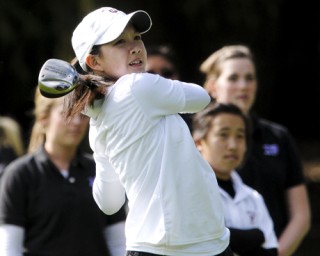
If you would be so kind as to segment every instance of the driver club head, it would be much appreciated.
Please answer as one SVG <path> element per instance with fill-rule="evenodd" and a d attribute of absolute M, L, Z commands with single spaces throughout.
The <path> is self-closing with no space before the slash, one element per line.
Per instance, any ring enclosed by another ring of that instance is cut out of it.
<path fill-rule="evenodd" d="M 40 71 L 38 79 L 38 84 L 40 91 L 42 95 L 48 98 L 56 98 L 61 97 L 67 94 L 73 90 L 77 86 L 79 79 L 79 75 L 74 66 L 67 62 L 62 60 L 56 59 L 48 59 L 43 65 Z"/>

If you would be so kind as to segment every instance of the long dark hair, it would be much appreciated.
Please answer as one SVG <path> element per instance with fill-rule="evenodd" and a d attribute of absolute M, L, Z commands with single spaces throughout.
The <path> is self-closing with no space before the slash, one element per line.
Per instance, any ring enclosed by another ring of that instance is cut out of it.
<path fill-rule="evenodd" d="M 93 106 L 94 100 L 103 98 L 107 92 L 107 88 L 115 83 L 116 79 L 112 78 L 108 78 L 101 76 L 93 74 L 92 70 L 88 68 L 89 72 L 84 71 L 79 64 L 78 58 L 74 58 L 71 63 L 76 69 L 79 74 L 80 74 L 80 78 L 77 87 L 70 93 L 66 97 L 64 103 L 64 113 L 67 119 L 68 119 L 83 112 L 88 106 Z M 99 49 L 93 48 L 92 54 L 97 55 L 99 54 Z"/>

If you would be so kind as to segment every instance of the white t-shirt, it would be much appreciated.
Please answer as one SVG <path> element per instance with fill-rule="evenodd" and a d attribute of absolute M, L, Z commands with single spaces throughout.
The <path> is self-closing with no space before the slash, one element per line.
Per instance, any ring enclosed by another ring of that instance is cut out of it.
<path fill-rule="evenodd" d="M 233 198 L 224 190 L 220 187 L 220 192 L 222 196 L 224 208 L 226 226 L 230 228 L 245 229 L 256 228 L 260 229 L 264 233 L 265 241 L 261 247 L 268 249 L 273 248 L 278 248 L 277 238 L 274 231 L 273 221 L 272 220 L 269 213 L 262 196 L 255 190 L 248 186 L 243 183 L 240 177 L 236 171 L 234 171 L 230 174 L 235 192 L 235 197 Z"/>
<path fill-rule="evenodd" d="M 96 202 L 105 213 L 111 214 L 117 211 L 125 201 L 125 190 L 128 198 L 129 211 L 126 223 L 126 238 L 127 250 L 145 251 L 156 254 L 181 256 L 192 255 L 212 256 L 221 253 L 227 247 L 229 240 L 229 231 L 224 225 L 223 208 L 216 179 L 209 164 L 202 158 L 195 145 L 188 127 L 178 113 L 195 112 L 202 110 L 210 101 L 208 93 L 199 85 L 166 79 L 156 75 L 145 73 L 124 75 L 110 88 L 105 99 L 95 102 L 95 107 L 87 109 L 86 114 L 91 117 L 89 139 L 96 163 L 97 173 L 93 191 Z"/>

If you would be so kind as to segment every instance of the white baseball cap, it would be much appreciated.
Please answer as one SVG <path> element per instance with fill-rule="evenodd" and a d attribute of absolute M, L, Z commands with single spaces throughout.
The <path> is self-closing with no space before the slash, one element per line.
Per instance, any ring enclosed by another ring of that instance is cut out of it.
<path fill-rule="evenodd" d="M 118 38 L 130 21 L 141 35 L 146 32 L 151 28 L 152 22 L 150 17 L 147 12 L 140 10 L 128 14 L 111 7 L 102 7 L 90 13 L 86 16 L 83 19 L 73 32 L 72 40 L 72 45 L 77 58 L 82 69 L 86 70 L 85 60 L 94 45 L 101 45 L 112 41 Z"/>

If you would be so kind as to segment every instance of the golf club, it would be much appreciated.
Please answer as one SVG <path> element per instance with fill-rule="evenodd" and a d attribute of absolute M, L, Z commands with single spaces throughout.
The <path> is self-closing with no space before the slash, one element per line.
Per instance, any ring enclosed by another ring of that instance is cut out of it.
<path fill-rule="evenodd" d="M 39 84 L 38 84 L 40 91 L 42 95 L 48 98 L 57 98 L 65 95 L 72 91 L 78 84 L 80 78 L 80 74 L 76 70 L 74 66 L 67 62 L 62 60 L 56 59 L 48 59 L 43 65 L 40 71 L 38 79 Z"/>

